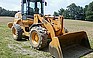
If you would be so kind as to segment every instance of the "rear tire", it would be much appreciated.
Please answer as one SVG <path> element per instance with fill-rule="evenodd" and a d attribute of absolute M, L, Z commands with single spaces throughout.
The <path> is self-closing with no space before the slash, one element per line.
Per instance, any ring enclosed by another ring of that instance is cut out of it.
<path fill-rule="evenodd" d="M 14 40 L 20 41 L 22 38 L 22 30 L 20 26 L 21 25 L 15 24 L 12 26 L 12 31 Z"/>
<path fill-rule="evenodd" d="M 29 37 L 31 44 L 32 48 L 39 49 L 41 49 L 47 46 L 47 36 L 48 38 L 47 33 L 45 29 L 46 28 L 43 28 L 39 26 L 40 27 L 36 26 L 32 28 L 30 32 L 30 37 Z"/>

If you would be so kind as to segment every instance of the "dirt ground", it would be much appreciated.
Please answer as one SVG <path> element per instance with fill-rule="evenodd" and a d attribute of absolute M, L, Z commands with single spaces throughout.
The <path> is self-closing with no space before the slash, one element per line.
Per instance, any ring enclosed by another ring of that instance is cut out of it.
<path fill-rule="evenodd" d="M 14 18 L 12 17 L 0 17 L 0 23 L 5 23 L 12 22 Z"/>

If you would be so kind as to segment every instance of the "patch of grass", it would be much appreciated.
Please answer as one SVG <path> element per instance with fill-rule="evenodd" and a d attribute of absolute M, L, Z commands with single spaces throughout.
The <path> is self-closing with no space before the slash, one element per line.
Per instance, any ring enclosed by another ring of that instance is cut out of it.
<path fill-rule="evenodd" d="M 24 46 L 21 48 L 30 48 L 32 46 Z"/>
<path fill-rule="evenodd" d="M 30 56 L 24 55 L 20 54 L 22 53 L 16 54 L 15 51 L 13 49 L 9 49 L 8 44 L 15 41 L 12 40 L 12 35 L 10 29 L 5 25 L 7 24 L 4 24 L 0 26 L 0 58 L 30 58 Z M 10 39 L 11 39 L 11 40 L 10 41 Z"/>

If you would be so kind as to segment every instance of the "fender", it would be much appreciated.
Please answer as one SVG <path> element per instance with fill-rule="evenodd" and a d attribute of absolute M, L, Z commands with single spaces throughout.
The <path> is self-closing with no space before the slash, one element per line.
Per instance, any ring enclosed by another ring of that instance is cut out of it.
<path fill-rule="evenodd" d="M 33 24 L 30 26 L 30 30 L 33 28 L 31 27 L 38 26 L 43 25 L 41 24 L 43 23 L 39 23 L 35 24 Z"/>
<path fill-rule="evenodd" d="M 13 22 L 10 22 L 6 25 L 10 28 L 12 28 L 13 24 Z"/>

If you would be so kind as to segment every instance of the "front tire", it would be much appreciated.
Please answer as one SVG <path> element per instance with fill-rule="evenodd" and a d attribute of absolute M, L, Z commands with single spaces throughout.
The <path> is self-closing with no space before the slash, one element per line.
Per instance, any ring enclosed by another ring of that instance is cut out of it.
<path fill-rule="evenodd" d="M 39 26 L 40 27 L 36 26 L 32 28 L 30 32 L 30 40 L 32 48 L 39 49 L 41 49 L 47 46 L 47 36 L 48 38 L 47 33 L 45 29 L 46 28 L 43 28 Z"/>

